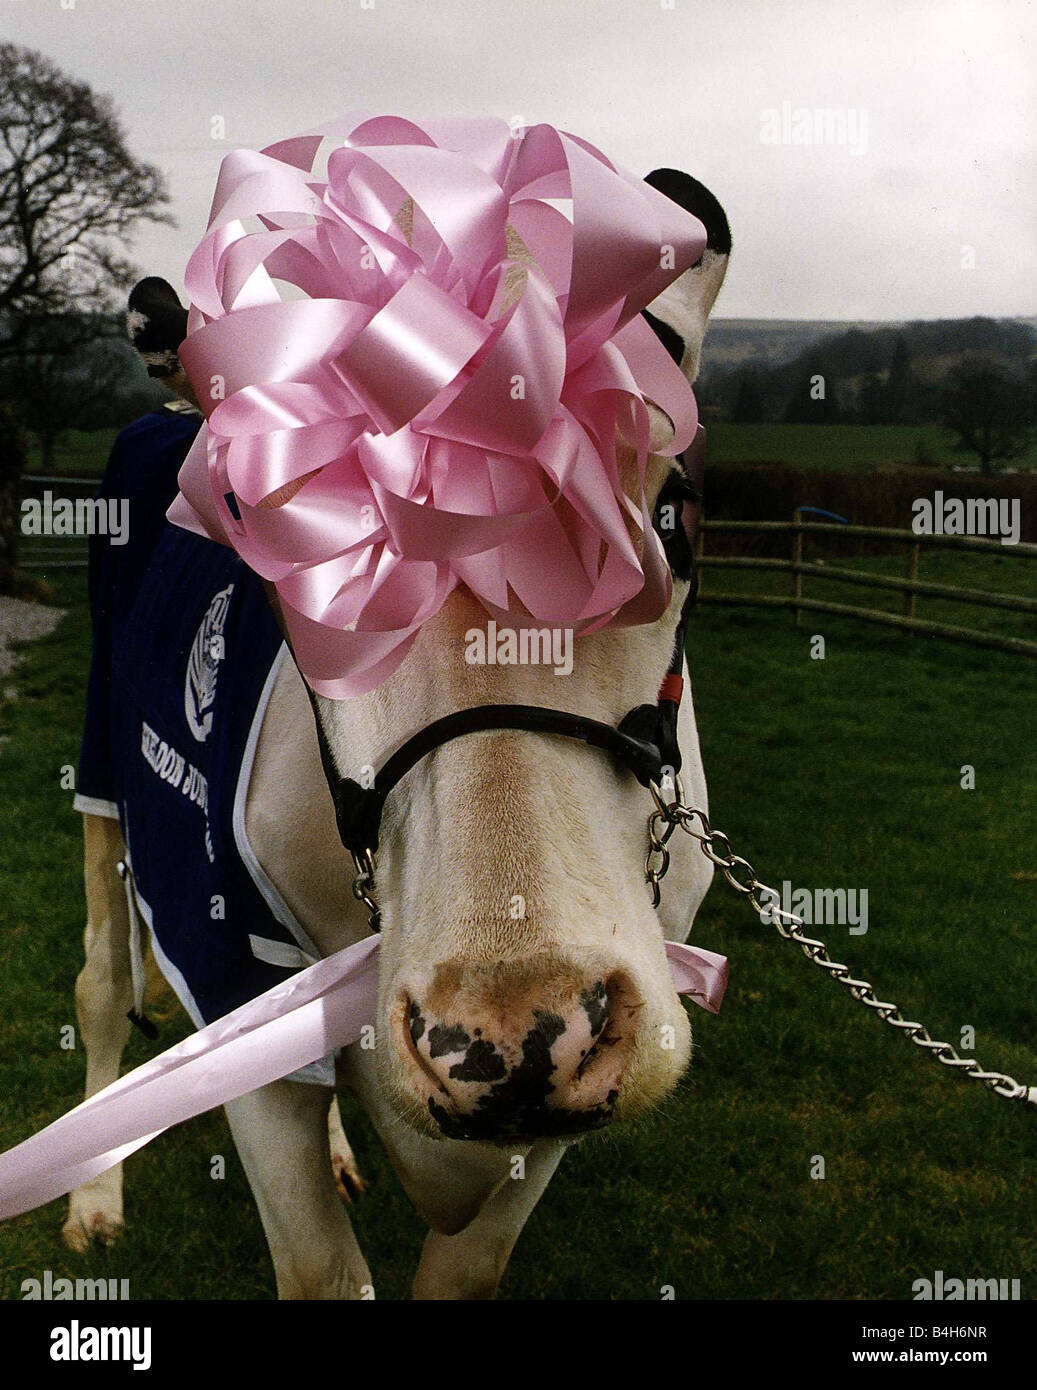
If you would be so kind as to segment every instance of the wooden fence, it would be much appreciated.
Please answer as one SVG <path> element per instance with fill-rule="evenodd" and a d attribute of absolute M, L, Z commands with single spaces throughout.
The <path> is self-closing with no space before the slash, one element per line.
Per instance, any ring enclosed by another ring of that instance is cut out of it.
<path fill-rule="evenodd" d="M 798 626 L 803 612 L 818 612 L 859 619 L 926 635 L 1037 657 L 1037 641 L 918 618 L 915 603 L 921 597 L 1037 615 L 1037 598 L 934 582 L 919 578 L 921 550 L 931 547 L 1033 560 L 1037 557 L 1037 544 L 1001 545 L 1000 540 L 948 535 L 920 535 L 901 529 L 803 521 L 797 517 L 790 521 L 702 520 L 695 549 L 700 573 L 699 603 L 790 609 Z M 907 547 L 905 575 L 901 577 L 804 560 L 804 542 L 811 536 L 899 543 Z M 21 566 L 41 570 L 86 566 L 86 539 L 78 537 L 21 538 Z M 902 596 L 901 614 L 809 597 L 804 592 L 804 581 L 810 577 L 884 591 L 898 591 Z M 768 571 L 790 574 L 791 584 L 789 594 L 716 593 L 702 578 L 702 571 L 719 569 Z M 708 535 L 738 533 L 765 536 L 789 536 L 790 556 L 785 558 L 708 554 Z M 97 479 L 24 476 L 24 494 L 37 495 L 49 488 L 58 497 L 88 497 L 97 488 Z"/>
<path fill-rule="evenodd" d="M 23 536 L 19 540 L 19 569 L 52 569 L 85 568 L 87 564 L 87 538 L 83 536 Z M 81 499 L 92 498 L 98 487 L 101 478 L 86 478 L 24 474 L 21 479 L 21 497 L 38 497 L 49 491 L 57 498 Z"/>
<path fill-rule="evenodd" d="M 953 535 L 922 535 L 901 529 L 796 520 L 787 521 L 702 520 L 695 552 L 700 570 L 728 569 L 785 572 L 792 578 L 790 594 L 715 593 L 700 577 L 699 603 L 735 606 L 760 606 L 792 610 L 798 626 L 804 611 L 851 617 L 922 634 L 1037 657 L 1037 642 L 978 629 L 928 621 L 916 616 L 916 599 L 921 596 L 989 608 L 1037 614 L 1037 598 L 927 581 L 918 578 L 922 548 L 944 548 L 1031 560 L 1037 558 L 1037 544 L 1002 545 L 999 540 Z M 804 539 L 815 536 L 902 543 L 908 547 L 906 573 L 901 577 L 804 560 Z M 868 588 L 899 591 L 903 597 L 901 614 L 804 596 L 804 581 L 808 576 Z M 708 534 L 737 533 L 790 537 L 790 559 L 708 554 Z"/>

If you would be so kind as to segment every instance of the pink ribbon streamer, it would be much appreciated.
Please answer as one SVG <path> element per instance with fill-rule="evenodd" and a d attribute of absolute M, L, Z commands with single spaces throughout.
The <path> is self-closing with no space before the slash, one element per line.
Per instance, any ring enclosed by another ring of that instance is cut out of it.
<path fill-rule="evenodd" d="M 551 624 L 584 633 L 609 624 L 653 622 L 669 603 L 671 581 L 644 497 L 649 400 L 669 415 L 675 430 L 665 454 L 682 451 L 695 435 L 697 415 L 692 391 L 639 312 L 700 257 L 706 241 L 702 223 L 579 138 L 543 124 L 518 132 L 497 120 L 427 120 L 355 115 L 258 152 L 235 150 L 222 164 L 206 233 L 187 265 L 190 320 L 180 357 L 207 418 L 183 466 L 171 520 L 233 547 L 254 570 L 275 584 L 299 666 L 315 691 L 337 699 L 371 691 L 397 668 L 420 628 L 462 584 L 495 616 L 517 626 Z M 617 462 L 616 430 L 636 448 L 638 475 L 633 497 L 625 493 Z M 323 177 L 314 165 L 324 141 L 335 142 Z M 276 281 L 307 296 L 283 301 Z M 572 221 L 554 204 L 571 199 Z"/>
<path fill-rule="evenodd" d="M 363 1026 L 373 1024 L 376 1015 L 379 937 L 371 936 L 303 970 L 127 1074 L 0 1157 L 0 1220 L 15 1217 L 60 1197 L 128 1157 L 171 1126 L 267 1084 L 359 1039 Z M 727 960 L 722 955 L 673 942 L 665 943 L 676 990 L 713 1014 L 718 1012 L 727 982 Z"/>

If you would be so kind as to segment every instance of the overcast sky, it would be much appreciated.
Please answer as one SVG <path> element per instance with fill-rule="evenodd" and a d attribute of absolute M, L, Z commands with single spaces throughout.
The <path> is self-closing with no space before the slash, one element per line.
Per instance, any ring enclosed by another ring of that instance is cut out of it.
<path fill-rule="evenodd" d="M 480 0 L 0 0 L 0 36 L 40 50 L 67 72 L 114 96 L 133 151 L 166 171 L 179 227 L 143 230 L 133 251 L 143 272 L 163 274 L 181 289 L 184 262 L 203 231 L 220 157 L 235 146 L 261 146 L 357 107 L 402 114 L 490 114 L 570 128 L 639 174 L 661 164 L 682 167 L 711 186 L 729 213 L 736 247 L 717 312 L 724 317 L 880 319 L 1037 314 L 1037 186 L 1034 158 L 1037 5 L 1024 0 Z M 833 111 L 845 124 L 846 142 L 801 143 L 805 111 Z M 225 141 L 210 138 L 215 116 L 224 117 Z"/>

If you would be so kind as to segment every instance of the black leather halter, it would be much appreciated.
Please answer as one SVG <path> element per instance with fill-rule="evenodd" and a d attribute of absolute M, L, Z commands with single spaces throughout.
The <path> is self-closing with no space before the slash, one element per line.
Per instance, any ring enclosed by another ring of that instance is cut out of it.
<path fill-rule="evenodd" d="M 691 587 L 680 612 L 671 659 L 655 704 L 642 704 L 629 711 L 616 727 L 590 718 L 551 708 L 514 704 L 486 704 L 458 710 L 423 727 L 388 758 L 368 787 L 339 773 L 311 693 L 322 765 L 333 799 L 339 836 L 358 868 L 365 868 L 378 847 L 381 819 L 387 797 L 407 773 L 428 754 L 461 736 L 491 730 L 519 730 L 571 738 L 608 753 L 644 786 L 661 782 L 667 773 L 675 776 L 683 765 L 676 730 L 682 690 L 686 628 L 696 596 L 697 577 L 690 562 L 702 497 L 704 445 L 702 432 L 680 460 L 684 475 L 679 493 L 683 501 L 682 534 L 691 574 Z M 377 913 L 370 922 L 378 930 Z"/>

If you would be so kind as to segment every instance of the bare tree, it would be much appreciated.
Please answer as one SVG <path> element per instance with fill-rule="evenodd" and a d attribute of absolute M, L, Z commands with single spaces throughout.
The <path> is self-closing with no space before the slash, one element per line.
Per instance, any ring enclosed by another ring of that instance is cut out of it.
<path fill-rule="evenodd" d="M 59 431 L 85 417 L 115 382 L 115 364 L 111 346 L 97 343 L 113 331 L 110 315 L 137 274 L 125 253 L 130 236 L 141 221 L 172 224 L 164 180 L 158 169 L 132 157 L 111 100 L 65 74 L 38 51 L 0 42 L 0 455 L 0 590 L 12 587 L 17 543 L 12 512 L 24 459 L 19 424 L 37 432 L 48 468 Z"/>
<path fill-rule="evenodd" d="M 131 156 L 111 100 L 64 74 L 39 52 L 7 43 L 0 44 L 0 315 L 5 327 L 0 351 L 16 352 L 20 341 L 38 318 L 75 310 L 87 312 L 111 309 L 137 273 L 124 254 L 128 238 L 141 220 L 172 224 L 164 180 L 158 169 Z"/>
<path fill-rule="evenodd" d="M 11 409 L 0 399 L 0 593 L 7 593 L 17 587 L 18 544 L 19 538 L 19 484 L 25 461 L 25 442 L 20 423 Z"/>
<path fill-rule="evenodd" d="M 35 436 L 40 448 L 42 471 L 53 472 L 57 444 L 68 429 L 89 430 L 110 422 L 112 401 L 124 394 L 136 375 L 127 342 L 114 323 L 99 316 L 76 316 L 70 325 L 63 314 L 34 322 L 31 332 L 22 339 L 21 352 L 0 360 L 0 398 L 14 402 L 22 426 Z M 89 340 L 79 340 L 76 334 L 89 334 Z"/>
<path fill-rule="evenodd" d="M 1031 389 L 1027 382 L 1017 379 L 994 360 L 970 355 L 949 372 L 944 390 L 943 423 L 957 434 L 962 445 L 978 455 L 982 474 L 993 474 L 995 460 L 1007 461 L 1028 451 L 1031 438 Z"/>

